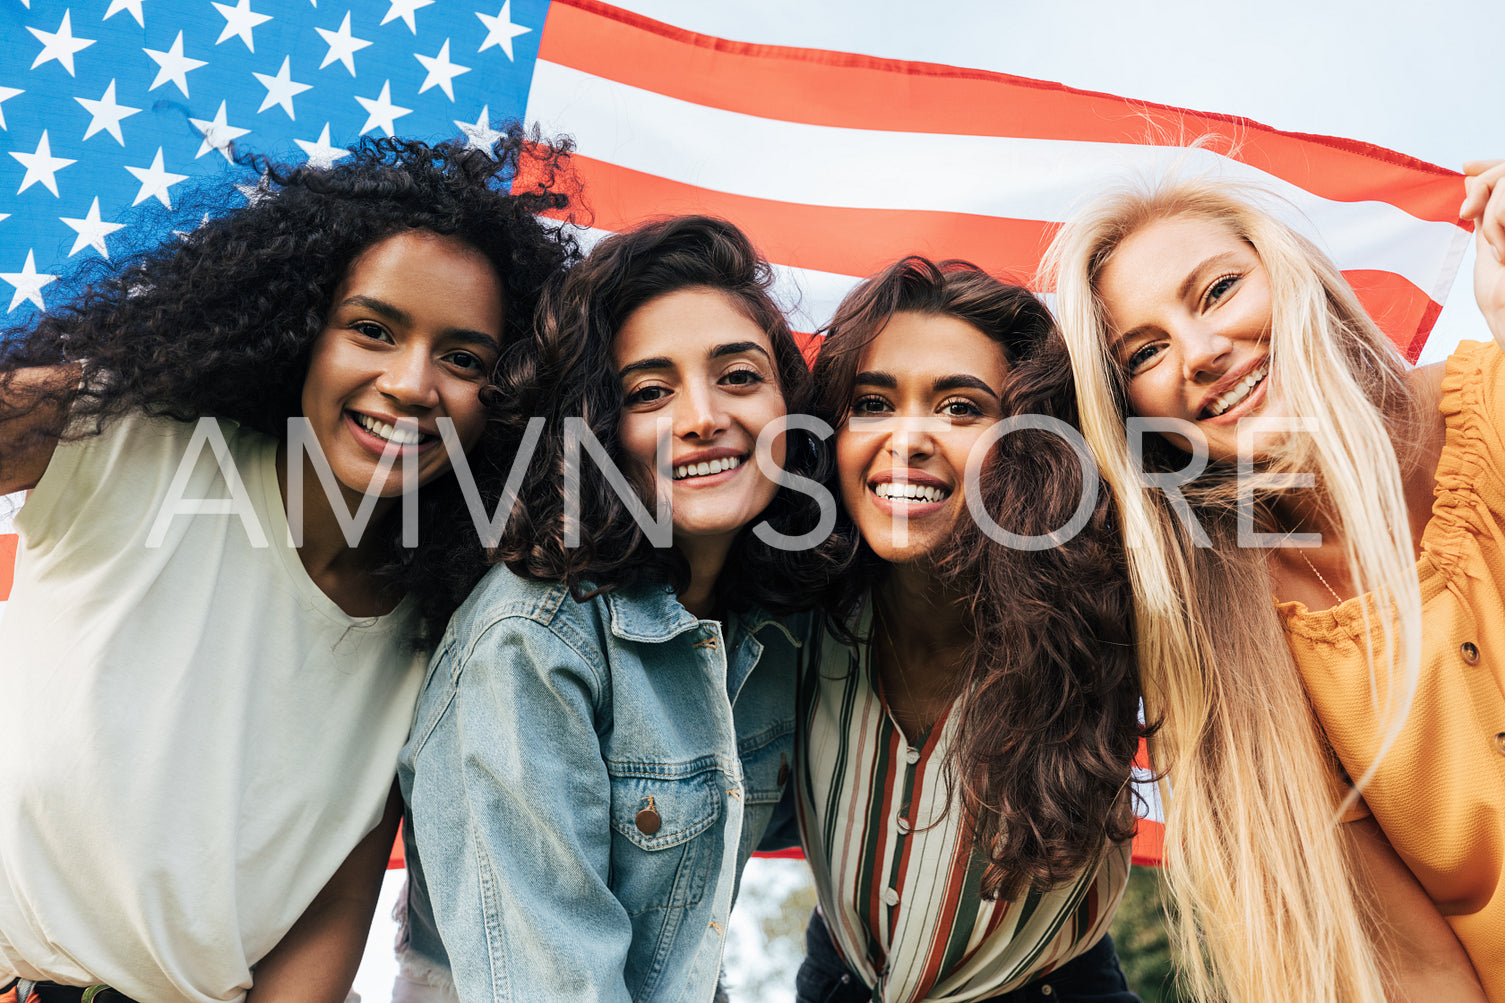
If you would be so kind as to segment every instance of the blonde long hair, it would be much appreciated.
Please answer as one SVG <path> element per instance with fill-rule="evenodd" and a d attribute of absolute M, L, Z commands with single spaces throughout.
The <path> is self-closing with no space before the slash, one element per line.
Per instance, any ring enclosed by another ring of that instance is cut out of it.
<path fill-rule="evenodd" d="M 1313 714 L 1273 604 L 1265 551 L 1239 547 L 1236 480 L 1216 465 L 1184 491 L 1212 547 L 1200 546 L 1164 492 L 1152 492 L 1131 458 L 1126 438 L 1127 377 L 1108 349 L 1109 322 L 1097 286 L 1101 271 L 1125 238 L 1159 219 L 1192 218 L 1217 222 L 1253 248 L 1268 273 L 1272 306 L 1269 379 L 1291 414 L 1312 419 L 1308 436 L 1289 436 L 1258 463 L 1262 472 L 1314 471 L 1325 511 L 1341 532 L 1354 584 L 1371 595 L 1365 616 L 1374 620 L 1369 656 L 1374 706 L 1383 729 L 1372 763 L 1354 782 L 1360 791 L 1401 729 L 1415 689 L 1420 656 L 1421 604 L 1402 476 L 1422 411 L 1406 381 L 1406 363 L 1365 312 L 1334 264 L 1311 243 L 1257 205 L 1255 192 L 1222 181 L 1196 178 L 1112 191 L 1072 218 L 1056 236 L 1042 266 L 1072 355 L 1083 429 L 1120 510 L 1134 595 L 1147 719 L 1163 723 L 1151 746 L 1155 766 L 1165 772 L 1166 836 L 1165 873 L 1175 906 L 1173 927 L 1187 984 L 1196 996 L 1260 1003 L 1282 998 L 1340 1003 L 1386 999 L 1376 945 L 1381 932 L 1355 891 L 1353 852 L 1337 821 L 1359 794 L 1342 790 L 1336 763 Z M 1255 496 L 1256 515 L 1269 527 L 1271 496 Z"/>

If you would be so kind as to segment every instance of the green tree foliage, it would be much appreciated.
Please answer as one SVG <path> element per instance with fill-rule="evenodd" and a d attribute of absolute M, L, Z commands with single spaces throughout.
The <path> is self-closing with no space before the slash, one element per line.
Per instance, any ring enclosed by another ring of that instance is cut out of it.
<path fill-rule="evenodd" d="M 1183 1003 L 1186 999 L 1177 990 L 1158 868 L 1133 867 L 1127 889 L 1110 929 L 1121 965 L 1131 988 L 1147 1003 Z"/>

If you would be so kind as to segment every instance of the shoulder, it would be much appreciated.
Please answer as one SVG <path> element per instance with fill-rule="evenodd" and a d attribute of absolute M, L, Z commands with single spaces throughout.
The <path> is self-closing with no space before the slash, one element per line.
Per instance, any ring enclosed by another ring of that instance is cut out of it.
<path fill-rule="evenodd" d="M 565 583 L 538 580 L 519 575 L 503 565 L 493 565 L 452 617 L 443 647 L 463 663 L 474 658 L 477 648 L 517 642 L 533 645 L 558 645 L 570 649 L 585 661 L 599 665 L 605 611 L 600 597 L 577 603 Z"/>

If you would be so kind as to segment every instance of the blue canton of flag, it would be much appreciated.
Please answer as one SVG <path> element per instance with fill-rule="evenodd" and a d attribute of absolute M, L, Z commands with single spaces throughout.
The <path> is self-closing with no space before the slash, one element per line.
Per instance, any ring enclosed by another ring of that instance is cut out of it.
<path fill-rule="evenodd" d="M 0 0 L 0 283 L 0 309 L 7 327 L 48 306 L 49 287 L 81 262 L 167 239 L 173 225 L 166 214 L 196 183 L 239 183 L 247 197 L 255 197 L 255 177 L 229 163 L 228 144 L 285 162 L 334 162 L 362 135 L 396 135 L 433 141 L 464 135 L 477 145 L 489 145 L 499 124 L 523 115 L 548 0 L 486 0 L 478 6 L 426 0 L 232 0 L 82 0 L 69 4 L 35 0 Z"/>

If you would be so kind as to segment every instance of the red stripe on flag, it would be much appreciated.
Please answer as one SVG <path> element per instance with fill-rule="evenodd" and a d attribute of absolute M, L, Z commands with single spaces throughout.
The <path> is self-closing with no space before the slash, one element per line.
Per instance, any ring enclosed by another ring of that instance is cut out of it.
<path fill-rule="evenodd" d="M 686 31 L 594 0 L 554 0 L 540 42 L 540 59 L 664 95 L 685 97 L 685 80 L 694 80 L 693 102 L 729 111 L 810 124 L 865 129 L 1143 145 L 1177 145 L 1213 133 L 1238 144 L 1231 157 L 1333 201 L 1386 201 L 1421 219 L 1456 224 L 1462 186 L 1436 184 L 1438 178 L 1462 178 L 1457 173 L 1369 144 L 1339 138 L 1283 132 L 1237 116 L 1199 112 L 988 71 L 830 51 L 736 42 Z"/>
<path fill-rule="evenodd" d="M 571 159 L 583 183 L 592 226 L 619 232 L 649 217 L 694 212 L 721 216 L 751 232 L 766 258 L 784 265 L 858 277 L 865 276 L 908 253 L 969 260 L 998 276 L 1027 283 L 1054 231 L 1055 224 L 974 214 L 931 211 L 825 207 L 721 192 L 686 184 L 577 154 Z M 1384 271 L 1356 270 L 1345 272 L 1370 315 L 1414 362 L 1441 308 L 1402 275 Z M 520 188 L 536 181 L 526 160 L 515 183 Z"/>
<path fill-rule="evenodd" d="M 8 600 L 14 583 L 14 567 L 17 555 L 19 537 L 15 534 L 0 534 L 0 601 Z"/>
<path fill-rule="evenodd" d="M 1146 819 L 1139 819 L 1133 842 L 1131 858 L 1133 864 L 1141 866 L 1160 866 L 1163 859 L 1164 835 L 1164 824 Z"/>

